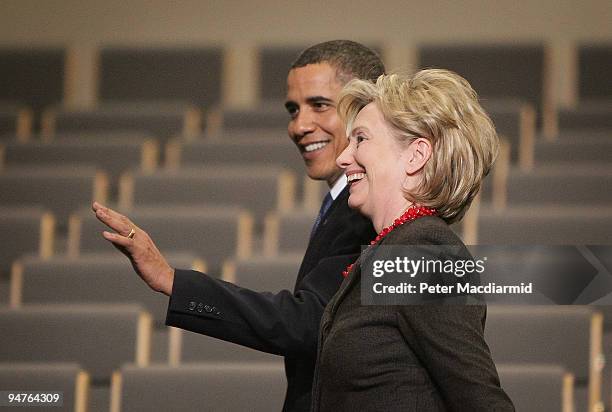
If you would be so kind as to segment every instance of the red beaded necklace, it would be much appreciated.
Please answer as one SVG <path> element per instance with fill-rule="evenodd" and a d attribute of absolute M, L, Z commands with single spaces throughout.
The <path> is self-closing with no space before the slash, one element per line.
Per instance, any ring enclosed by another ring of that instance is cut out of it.
<path fill-rule="evenodd" d="M 420 217 L 427 216 L 432 216 L 437 214 L 436 210 L 428 207 L 411 205 L 408 209 L 389 226 L 384 228 L 376 237 L 375 239 L 370 242 L 370 247 L 378 243 L 393 230 L 407 222 L 413 221 Z M 354 265 L 354 263 L 347 266 L 347 268 L 342 273 L 343 277 L 347 277 Z"/>

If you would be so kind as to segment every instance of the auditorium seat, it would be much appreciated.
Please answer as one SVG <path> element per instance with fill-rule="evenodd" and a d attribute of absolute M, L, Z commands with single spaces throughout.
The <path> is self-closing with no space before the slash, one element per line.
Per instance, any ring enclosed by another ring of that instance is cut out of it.
<path fill-rule="evenodd" d="M 282 409 L 283 401 L 286 388 L 286 381 L 282 365 L 259 362 L 243 364 L 229 363 L 210 363 L 172 367 L 158 365 L 142 368 L 130 365 L 125 366 L 113 376 L 111 412 L 127 411 L 134 412 L 164 411 L 187 412 L 198 410 L 219 411 L 244 411 L 261 412 L 278 411 Z"/>
<path fill-rule="evenodd" d="M 578 244 L 609 244 L 612 231 L 612 207 L 594 207 L 589 205 L 581 206 L 558 206 L 522 205 L 509 207 L 502 210 L 495 210 L 491 207 L 481 206 L 477 221 L 477 242 L 481 244 L 543 245 Z"/>
<path fill-rule="evenodd" d="M 0 207 L 0 249 L 0 279 L 8 280 L 10 268 L 13 261 L 23 254 L 32 253 L 37 254 L 40 258 L 45 259 L 53 255 L 54 250 L 55 220 L 52 214 L 43 208 L 26 208 L 22 207 L 8 208 Z"/>
<path fill-rule="evenodd" d="M 302 205 L 303 209 L 312 211 L 317 214 L 326 195 L 329 191 L 329 187 L 325 181 L 319 180 L 314 180 L 305 175 L 303 185 L 303 193 L 302 197 L 303 201 Z"/>
<path fill-rule="evenodd" d="M 219 107 L 209 112 L 207 119 L 207 126 L 206 133 L 207 137 L 219 137 L 219 135 L 230 135 L 235 132 L 241 132 L 246 133 L 256 130 L 270 130 L 282 132 L 281 136 L 287 136 L 287 124 L 289 119 L 289 115 L 282 102 L 276 102 L 262 103 L 260 107 L 245 109 L 234 109 Z"/>
<path fill-rule="evenodd" d="M 22 142 L 26 141 L 30 138 L 32 131 L 33 114 L 32 110 L 21 104 L 13 104 L 0 101 L 0 140 L 3 141 L 17 140 Z"/>
<path fill-rule="evenodd" d="M 298 149 L 289 139 L 286 135 L 264 137 L 255 139 L 251 138 L 225 139 L 205 139 L 189 141 L 174 140 L 168 144 L 166 154 L 167 168 L 190 167 L 205 165 L 218 165 L 223 163 L 238 164 L 242 166 L 261 165 L 276 165 L 292 170 L 298 175 L 304 174 L 303 162 Z"/>
<path fill-rule="evenodd" d="M 129 174 L 122 178 L 119 202 L 122 208 L 139 208 L 145 206 L 177 205 L 194 206 L 209 204 L 228 204 L 244 207 L 251 211 L 258 221 L 270 210 L 288 210 L 293 207 L 295 199 L 295 176 L 290 171 L 272 166 L 250 166 L 223 164 L 224 165 L 184 168 L 173 170 L 165 170 L 153 173 L 137 173 Z"/>
<path fill-rule="evenodd" d="M 573 168 L 576 164 L 600 163 L 598 164 L 612 165 L 612 129 L 608 141 L 603 140 L 598 136 L 590 136 L 586 135 L 573 139 L 559 139 L 552 141 L 536 141 L 534 149 L 534 162 L 537 167 L 557 163 L 563 163 L 569 168 Z"/>
<path fill-rule="evenodd" d="M 502 387 L 511 399 L 517 411 L 526 412 L 541 412 L 548 411 L 569 412 L 574 411 L 574 377 L 561 366 L 549 364 L 496 364 Z"/>
<path fill-rule="evenodd" d="M 63 48 L 47 47 L 28 47 L 0 47 L 0 79 L 2 79 L 2 87 L 0 87 L 0 100 L 18 102 L 32 108 L 37 112 L 46 106 L 61 103 L 64 97 L 66 52 Z"/>
<path fill-rule="evenodd" d="M 609 73 L 612 72 L 612 43 L 597 43 L 589 44 L 583 43 L 578 46 L 578 93 L 580 101 L 589 100 L 608 100 L 612 99 L 612 82 L 610 82 Z"/>
<path fill-rule="evenodd" d="M 608 131 L 612 130 L 612 96 L 609 100 L 603 101 L 582 101 L 574 108 L 559 109 L 558 118 L 559 130 L 564 131 L 571 131 L 576 130 L 587 131 Z"/>
<path fill-rule="evenodd" d="M 218 207 L 169 207 L 140 207 L 126 214 L 136 224 L 150 235 L 162 253 L 187 253 L 204 258 L 212 273 L 219 273 L 222 260 L 235 256 L 246 257 L 251 255 L 253 219 L 251 214 L 240 208 L 230 206 Z M 102 237 L 102 231 L 108 228 L 97 220 L 91 209 L 79 211 L 71 216 L 68 237 L 68 252 L 70 256 L 77 256 L 82 253 L 115 251 L 113 246 Z"/>
<path fill-rule="evenodd" d="M 524 157 L 529 154 L 524 152 L 532 146 L 535 139 L 536 129 L 536 115 L 533 105 L 520 100 L 510 99 L 491 99 L 482 101 L 483 106 L 493 122 L 498 134 L 509 142 L 511 150 L 510 155 L 511 162 L 515 164 L 525 162 Z"/>
<path fill-rule="evenodd" d="M 149 362 L 149 355 L 151 328 L 151 318 L 141 307 L 134 305 L 48 305 L 33 305 L 17 309 L 0 309 L 0 328 L 3 332 L 0 336 L 0 362 L 77 362 L 91 374 L 92 380 L 98 381 L 110 378 L 112 371 L 127 362 L 134 362 L 141 366 L 146 366 Z"/>
<path fill-rule="evenodd" d="M 608 129 L 608 130 L 564 130 L 560 130 L 556 137 L 558 141 L 566 141 L 579 142 L 584 141 L 591 142 L 600 142 L 605 143 L 609 142 L 612 137 L 612 130 Z"/>
<path fill-rule="evenodd" d="M 612 204 L 612 191 L 602 190 L 603 188 L 612 187 L 612 167 L 608 164 L 599 164 L 592 162 L 586 163 L 572 162 L 571 167 L 566 164 L 552 164 L 535 168 L 529 171 L 523 171 L 517 168 L 510 168 L 505 185 L 506 203 L 509 206 L 575 206 L 604 207 Z"/>
<path fill-rule="evenodd" d="M 225 280 L 246 288 L 258 291 L 275 293 L 281 290 L 293 290 L 295 285 L 295 279 L 299 270 L 303 254 L 295 253 L 297 254 L 288 254 L 270 257 L 268 256 L 253 256 L 247 259 L 237 259 L 229 260 L 223 265 L 222 278 Z"/>
<path fill-rule="evenodd" d="M 545 363 L 560 365 L 575 376 L 576 410 L 594 412 L 601 401 L 602 335 L 603 316 L 589 307 L 583 306 L 510 306 L 488 305 L 485 336 L 495 363 L 512 363 L 516 364 Z"/>
<path fill-rule="evenodd" d="M 13 264 L 11 277 L 12 291 L 11 307 L 19 307 L 37 304 L 64 303 L 68 304 L 105 303 L 120 304 L 137 303 L 143 306 L 152 316 L 156 327 L 164 326 L 168 299 L 165 295 L 152 291 L 134 271 L 129 260 L 117 251 L 109 249 L 108 253 L 87 254 L 74 258 L 63 256 L 56 256 L 50 259 L 28 256 L 21 258 Z M 204 264 L 200 259 L 188 254 L 167 254 L 166 258 L 172 267 L 202 269 Z"/>
<path fill-rule="evenodd" d="M 55 166 L 24 166 L 9 168 L 0 173 L 0 192 L 3 196 L 0 200 L 0 207 L 13 207 L 32 206 L 43 207 L 49 210 L 54 214 L 58 227 L 64 227 L 70 213 L 91 203 L 94 198 L 104 204 L 108 195 L 108 179 L 105 173 L 89 166 L 67 165 L 60 164 Z"/>
<path fill-rule="evenodd" d="M 122 102 L 120 103 L 103 103 L 92 109 L 70 109 L 59 107 L 48 108 L 43 115 L 41 133 L 44 138 L 50 138 L 58 134 L 122 131 L 129 131 L 146 133 L 164 141 L 175 135 L 183 135 L 187 136 L 196 135 L 201 132 L 201 112 L 194 106 L 179 102 L 154 103 L 146 102 Z"/>
<path fill-rule="evenodd" d="M 188 364 L 203 362 L 233 362 L 246 364 L 259 361 L 274 362 L 279 364 L 283 364 L 283 358 L 280 356 L 263 352 L 233 343 L 200 334 L 176 328 L 170 328 L 169 345 L 169 356 L 168 360 L 170 365 Z"/>
<path fill-rule="evenodd" d="M 209 119 L 213 116 L 209 116 L 207 120 L 207 125 L 206 132 L 198 136 L 188 137 L 180 136 L 185 140 L 192 140 L 207 139 L 223 141 L 234 140 L 245 140 L 249 139 L 255 142 L 275 137 L 280 140 L 285 139 L 290 142 L 286 124 L 281 128 L 266 128 L 244 129 L 238 129 L 226 130 L 222 128 L 220 129 L 215 129 L 214 125 L 209 127 L 208 126 Z"/>
<path fill-rule="evenodd" d="M 55 139 L 49 142 L 34 141 L 23 144 L 14 142 L 5 144 L 5 157 L 7 167 L 20 166 L 45 166 L 64 165 L 74 163 L 95 166 L 107 173 L 112 183 L 117 181 L 121 173 L 131 169 L 147 172 L 153 171 L 157 167 L 158 153 L 158 145 L 154 139 L 147 139 L 135 136 L 129 139 L 111 135 L 106 138 L 70 137 Z"/>
<path fill-rule="evenodd" d="M 511 98 L 527 102 L 534 106 L 537 113 L 542 113 L 544 102 L 544 80 L 546 73 L 545 47 L 540 44 L 529 43 L 497 44 L 455 44 L 425 44 L 419 47 L 418 53 L 419 57 L 418 64 L 420 68 L 442 68 L 454 71 L 467 79 L 485 103 L 488 99 Z"/>
<path fill-rule="evenodd" d="M 283 253 L 304 253 L 309 241 L 311 231 L 317 215 L 318 211 L 303 209 L 297 209 L 297 210 L 281 212 L 272 212 L 266 216 L 264 231 L 264 254 L 271 256 Z"/>
<path fill-rule="evenodd" d="M 221 90 L 223 79 L 223 50 L 218 47 L 119 47 L 105 46 L 100 49 L 99 79 L 99 95 L 102 102 L 119 101 L 142 101 L 179 100 L 191 103 L 201 108 L 210 106 L 221 101 Z"/>
<path fill-rule="evenodd" d="M 90 387 L 90 376 L 77 363 L 24 363 L 2 362 L 0 366 L 0 387 L 4 390 L 18 390 L 18 392 L 30 391 L 35 392 L 45 392 L 46 394 L 61 393 L 62 407 L 53 406 L 53 403 L 46 403 L 49 407 L 45 408 L 41 405 L 37 405 L 31 410 L 63 410 L 79 412 L 86 412 Z M 22 406 L 16 410 L 23 410 Z"/>
<path fill-rule="evenodd" d="M 287 75 L 293 62 L 297 59 L 301 51 L 305 49 L 307 45 L 302 46 L 288 46 L 284 47 L 278 46 L 274 47 L 270 46 L 261 48 L 259 55 L 259 70 L 260 74 L 259 95 L 262 100 L 269 101 L 278 101 L 280 104 L 286 96 Z"/>

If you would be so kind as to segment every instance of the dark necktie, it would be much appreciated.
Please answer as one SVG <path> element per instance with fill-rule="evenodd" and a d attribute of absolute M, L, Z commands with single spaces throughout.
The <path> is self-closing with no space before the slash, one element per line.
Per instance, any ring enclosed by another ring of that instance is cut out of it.
<path fill-rule="evenodd" d="M 328 192 L 323 201 L 316 219 L 312 229 L 310 237 L 312 238 L 314 235 L 323 218 L 333 202 L 333 199 L 330 193 Z"/>

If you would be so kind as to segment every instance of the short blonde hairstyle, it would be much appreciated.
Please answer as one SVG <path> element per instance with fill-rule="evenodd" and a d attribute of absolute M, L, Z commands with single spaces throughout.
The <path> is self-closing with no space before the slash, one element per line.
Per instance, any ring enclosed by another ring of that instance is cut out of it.
<path fill-rule="evenodd" d="M 420 70 L 413 76 L 399 74 L 381 75 L 375 83 L 356 79 L 347 83 L 339 97 L 338 112 L 350 131 L 357 115 L 368 103 L 375 103 L 392 129 L 400 143 L 409 143 L 419 137 L 429 140 L 432 146 L 432 155 L 423 170 L 423 179 L 416 193 L 404 193 L 407 199 L 417 204 L 435 208 L 442 219 L 451 224 L 462 218 L 481 186 L 482 179 L 488 174 L 498 154 L 499 142 L 493 123 L 479 103 L 476 93 L 465 79 L 451 71 L 439 69 Z"/>

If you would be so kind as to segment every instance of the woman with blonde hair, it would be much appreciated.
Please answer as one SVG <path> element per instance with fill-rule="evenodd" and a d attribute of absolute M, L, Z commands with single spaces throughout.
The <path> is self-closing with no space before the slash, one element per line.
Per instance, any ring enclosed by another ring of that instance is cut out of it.
<path fill-rule="evenodd" d="M 411 77 L 397 74 L 380 76 L 375 83 L 355 79 L 345 86 L 337 108 L 347 125 L 349 144 L 336 161 L 344 169 L 350 188 L 349 205 L 371 219 L 379 235 L 355 263 L 347 268 L 342 286 L 327 306 L 321 323 L 317 365 L 313 390 L 313 411 L 513 411 L 513 404 L 500 386 L 498 375 L 484 338 L 486 305 L 459 305 L 442 304 L 365 306 L 361 304 L 362 264 L 365 252 L 383 246 L 442 245 L 460 249 L 459 253 L 439 258 L 446 259 L 471 258 L 469 252 L 448 225 L 462 218 L 492 166 L 498 152 L 498 139 L 492 123 L 478 102 L 477 95 L 466 80 L 448 70 L 422 70 Z"/>

